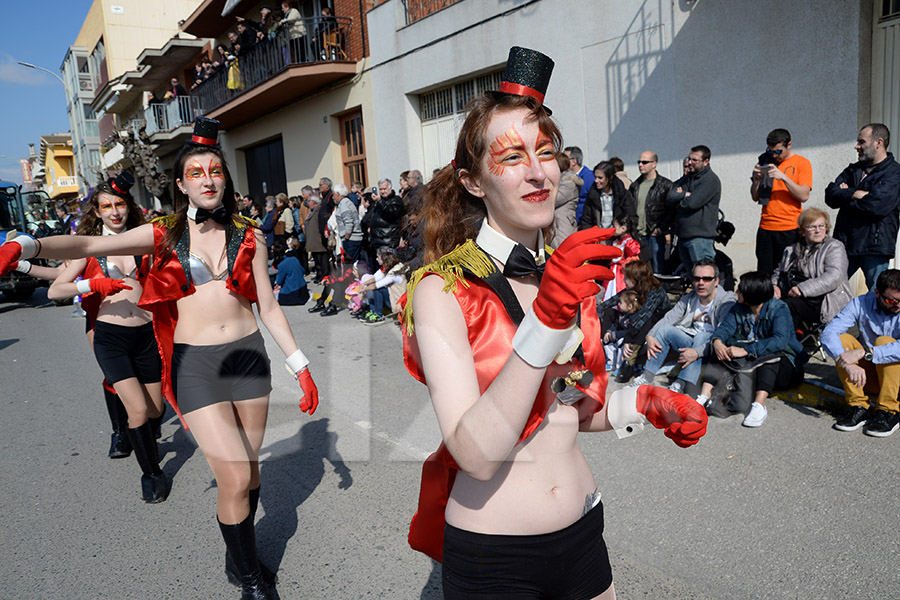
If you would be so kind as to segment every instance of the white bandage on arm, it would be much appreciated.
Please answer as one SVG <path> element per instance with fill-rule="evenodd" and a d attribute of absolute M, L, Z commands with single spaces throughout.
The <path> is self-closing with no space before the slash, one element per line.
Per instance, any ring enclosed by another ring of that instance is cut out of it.
<path fill-rule="evenodd" d="M 648 422 L 644 416 L 636 409 L 636 398 L 639 387 L 633 388 L 623 388 L 613 393 L 607 401 L 607 418 L 620 439 L 643 432 L 644 424 Z"/>
<path fill-rule="evenodd" d="M 15 270 L 22 273 L 27 274 L 29 273 L 32 267 L 32 264 L 26 260 L 19 260 Z"/>
<path fill-rule="evenodd" d="M 76 283 L 76 288 L 79 294 L 87 294 L 92 291 L 90 285 L 90 279 L 83 279 Z"/>
<path fill-rule="evenodd" d="M 537 368 L 543 368 L 549 365 L 564 347 L 572 334 L 574 326 L 560 330 L 551 328 L 543 324 L 534 313 L 533 309 L 529 309 L 513 337 L 512 344 L 514 351 L 526 362 L 530 365 Z"/>
<path fill-rule="evenodd" d="M 310 361 L 299 349 L 285 359 L 285 365 L 289 372 L 295 375 L 307 367 Z"/>

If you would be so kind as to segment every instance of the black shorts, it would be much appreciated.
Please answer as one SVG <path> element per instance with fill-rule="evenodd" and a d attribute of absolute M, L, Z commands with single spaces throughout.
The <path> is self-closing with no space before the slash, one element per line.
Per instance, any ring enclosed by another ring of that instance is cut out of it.
<path fill-rule="evenodd" d="M 176 403 L 183 414 L 218 403 L 244 400 L 266 396 L 271 392 L 271 369 L 261 332 L 257 331 L 243 338 L 226 344 L 197 346 L 174 343 L 172 362 L 172 382 Z"/>
<path fill-rule="evenodd" d="M 442 573 L 444 600 L 469 598 L 578 600 L 595 597 L 609 588 L 612 583 L 612 575 L 606 546 L 602 536 L 604 524 L 602 502 L 578 521 L 559 531 L 537 535 L 493 535 L 470 532 L 445 524 Z"/>
<path fill-rule="evenodd" d="M 152 324 L 148 323 L 135 327 L 111 324 L 99 320 L 95 322 L 93 348 L 98 363 L 108 383 L 112 384 L 127 379 L 136 377 L 140 383 L 155 383 L 161 381 L 162 364 Z"/>

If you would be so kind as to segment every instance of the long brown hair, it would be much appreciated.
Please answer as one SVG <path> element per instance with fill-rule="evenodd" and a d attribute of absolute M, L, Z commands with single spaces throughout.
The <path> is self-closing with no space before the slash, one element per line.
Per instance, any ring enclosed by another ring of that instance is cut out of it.
<path fill-rule="evenodd" d="M 225 186 L 222 204 L 226 208 L 226 213 L 230 218 L 236 211 L 236 205 L 233 181 L 227 166 L 223 152 L 220 148 L 188 144 L 183 147 L 176 158 L 173 170 L 173 192 L 175 215 L 175 224 L 167 230 L 164 240 L 164 249 L 159 260 L 164 261 L 173 250 L 183 234 L 187 220 L 188 199 L 178 186 L 178 180 L 183 179 L 184 166 L 188 158 L 201 154 L 211 153 L 221 160 L 225 177 Z M 226 240 L 230 238 L 233 226 L 230 219 L 226 226 Z"/>
<path fill-rule="evenodd" d="M 642 306 L 645 302 L 650 292 L 660 287 L 660 282 L 654 275 L 653 270 L 650 264 L 643 261 L 638 260 L 627 263 L 623 268 L 624 277 L 629 279 L 633 284 L 632 289 L 637 293 L 639 304 Z"/>
<path fill-rule="evenodd" d="M 139 226 L 145 222 L 145 217 L 143 212 L 137 205 L 132 195 L 128 192 L 123 196 L 116 193 L 108 182 L 103 182 L 94 187 L 87 199 L 81 204 L 81 218 L 76 229 L 77 235 L 90 235 L 97 236 L 102 235 L 103 222 L 98 215 L 100 195 L 105 193 L 125 200 L 128 211 L 126 222 L 126 230 Z"/>
<path fill-rule="evenodd" d="M 470 194 L 459 180 L 458 171 L 463 168 L 473 180 L 481 177 L 484 157 L 488 147 L 486 132 L 492 118 L 496 113 L 526 108 L 532 112 L 530 118 L 537 121 L 540 131 L 552 139 L 555 151 L 562 147 L 562 137 L 558 128 L 545 109 L 533 97 L 487 93 L 474 98 L 467 107 L 468 114 L 459 135 L 453 164 L 446 166 L 436 173 L 424 190 L 423 213 L 425 244 L 424 262 L 429 263 L 449 252 L 467 239 L 475 238 L 477 225 L 487 214 L 483 200 Z"/>

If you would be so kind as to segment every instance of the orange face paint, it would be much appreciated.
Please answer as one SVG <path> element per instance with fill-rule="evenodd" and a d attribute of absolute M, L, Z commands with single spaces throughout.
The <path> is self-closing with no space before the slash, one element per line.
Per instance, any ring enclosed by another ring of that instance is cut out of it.
<path fill-rule="evenodd" d="M 211 178 L 218 179 L 224 179 L 224 168 L 218 160 L 214 159 L 210 161 L 209 168 L 209 173 Z"/>
<path fill-rule="evenodd" d="M 556 155 L 552 140 L 545 134 L 542 132 L 537 136 L 535 152 L 541 162 L 545 162 L 551 160 L 555 160 Z"/>
<path fill-rule="evenodd" d="M 521 163 L 527 166 L 531 165 L 530 157 L 525 150 L 524 143 L 520 135 L 513 126 L 505 133 L 496 137 L 494 141 L 489 148 L 490 159 L 489 170 L 491 174 L 498 176 L 502 176 L 506 167 L 510 167 Z"/>
<path fill-rule="evenodd" d="M 199 162 L 195 160 L 185 167 L 184 176 L 184 180 L 194 180 L 202 178 L 206 176 L 206 173 L 203 167 Z"/>
<path fill-rule="evenodd" d="M 113 202 L 107 199 L 102 199 L 98 204 L 98 210 L 101 212 L 111 212 L 114 208 L 127 209 L 127 203 L 122 199 L 118 199 Z"/>

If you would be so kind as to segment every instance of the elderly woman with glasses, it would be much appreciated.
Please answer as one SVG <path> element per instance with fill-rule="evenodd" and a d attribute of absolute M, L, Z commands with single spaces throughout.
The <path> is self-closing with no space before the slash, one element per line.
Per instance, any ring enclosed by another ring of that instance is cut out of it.
<path fill-rule="evenodd" d="M 798 219 L 800 238 L 798 242 L 786 248 L 779 265 L 771 276 L 775 297 L 783 300 L 790 310 L 795 328 L 807 331 L 817 323 L 827 323 L 852 299 L 847 276 L 848 259 L 843 243 L 829 235 L 830 221 L 828 213 L 816 208 L 808 208 L 802 212 Z"/>

